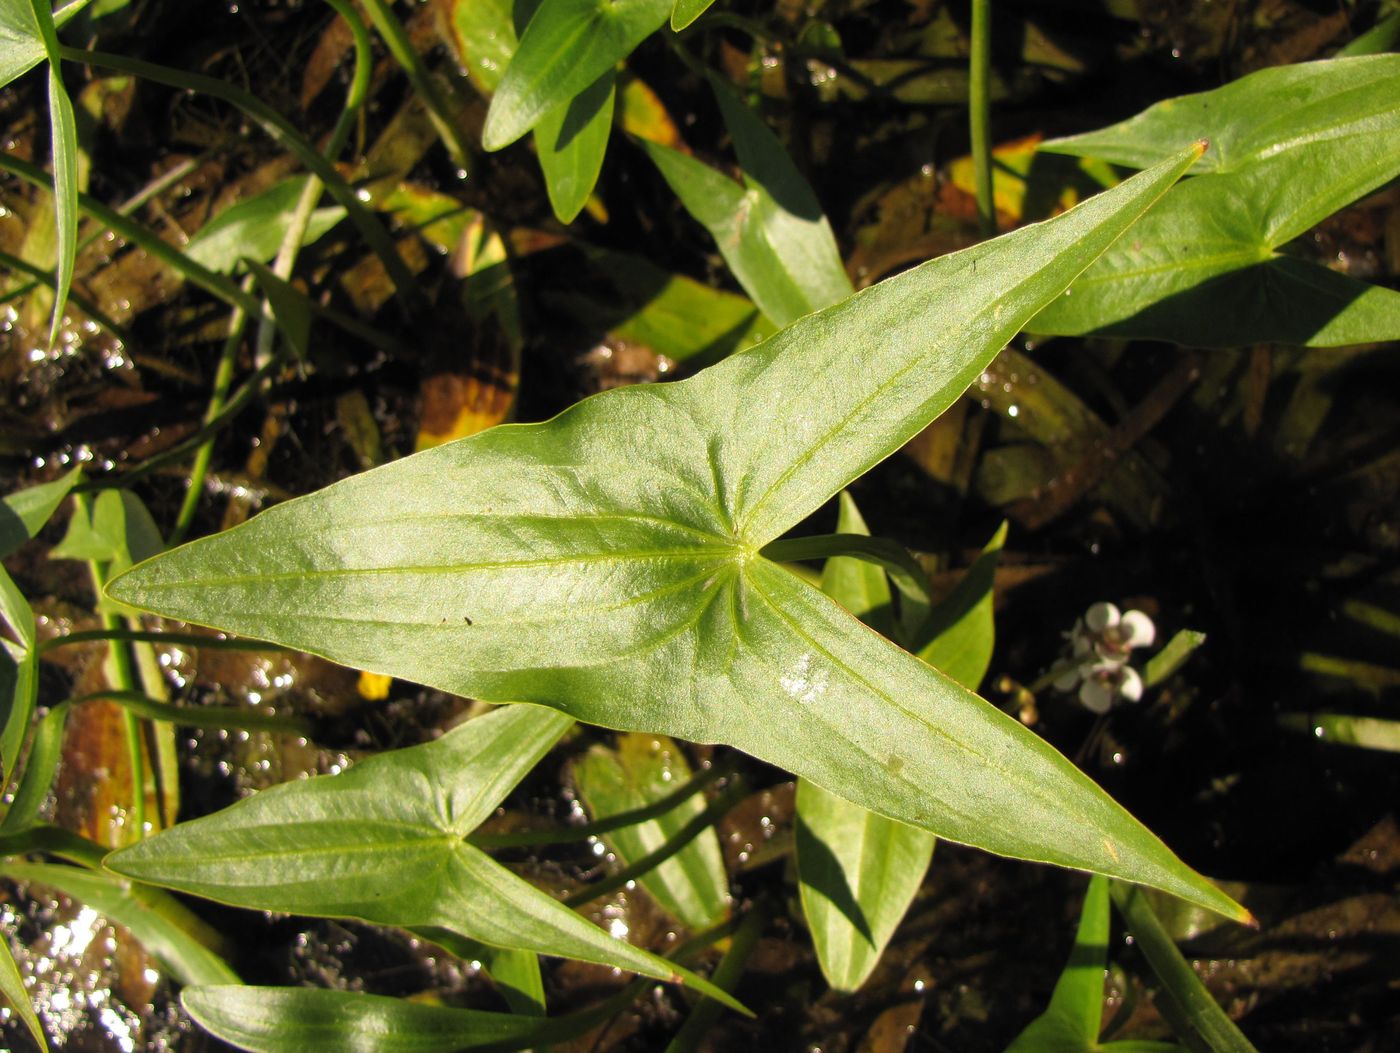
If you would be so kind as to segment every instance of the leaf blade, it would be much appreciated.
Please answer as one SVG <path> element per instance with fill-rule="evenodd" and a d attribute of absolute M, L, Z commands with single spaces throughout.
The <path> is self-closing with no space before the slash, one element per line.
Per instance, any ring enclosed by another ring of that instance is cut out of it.
<path fill-rule="evenodd" d="M 563 223 L 571 223 L 583 209 L 599 177 L 611 130 L 616 94 L 615 70 L 609 68 L 573 99 L 547 112 L 535 127 L 534 136 L 541 167 L 545 176 L 547 193 L 556 217 Z"/>
<path fill-rule="evenodd" d="M 482 131 L 482 147 L 491 152 L 509 145 L 533 129 L 550 110 L 567 103 L 628 54 L 668 18 L 671 0 L 619 0 L 601 5 L 594 0 L 555 0 L 541 5 L 525 29 L 510 64 L 497 87 Z"/>

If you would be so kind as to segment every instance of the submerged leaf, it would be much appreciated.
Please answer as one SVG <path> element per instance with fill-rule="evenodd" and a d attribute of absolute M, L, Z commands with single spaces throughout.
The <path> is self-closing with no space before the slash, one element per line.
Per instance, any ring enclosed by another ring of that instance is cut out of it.
<path fill-rule="evenodd" d="M 346 664 L 489 700 L 539 702 L 602 726 L 733 745 L 883 814 L 998 853 L 1109 873 L 1163 888 L 1234 917 L 1243 916 L 1230 899 L 1186 866 L 1056 751 L 1015 721 L 868 628 L 759 552 L 845 485 L 904 444 L 959 396 L 1026 320 L 1132 223 L 1195 158 L 1193 150 L 1048 222 L 937 260 L 866 290 L 683 382 L 620 389 L 586 400 L 544 424 L 505 426 L 413 456 L 271 509 L 241 527 L 169 552 L 111 583 L 114 597 L 164 614 L 302 648 Z"/>

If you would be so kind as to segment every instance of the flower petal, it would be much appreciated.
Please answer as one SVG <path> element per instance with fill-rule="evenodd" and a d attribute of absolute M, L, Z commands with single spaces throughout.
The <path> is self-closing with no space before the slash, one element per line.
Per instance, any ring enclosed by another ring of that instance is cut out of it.
<path fill-rule="evenodd" d="M 1151 646 L 1156 637 L 1155 624 L 1146 613 L 1136 610 L 1131 610 L 1122 616 L 1118 629 L 1122 645 L 1127 648 Z"/>
<path fill-rule="evenodd" d="M 1092 677 L 1085 680 L 1079 691 L 1078 696 L 1081 703 L 1092 712 L 1099 714 L 1107 713 L 1112 706 L 1117 696 L 1117 691 L 1115 686 L 1097 677 Z"/>
<path fill-rule="evenodd" d="M 1117 625 L 1120 620 L 1120 611 L 1113 603 L 1101 601 L 1092 605 L 1086 612 L 1084 621 L 1090 631 L 1097 634 Z"/>

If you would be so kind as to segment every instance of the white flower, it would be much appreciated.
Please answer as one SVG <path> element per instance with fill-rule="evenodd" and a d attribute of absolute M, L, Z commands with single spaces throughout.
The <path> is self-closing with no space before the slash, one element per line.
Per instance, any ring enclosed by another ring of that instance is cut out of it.
<path fill-rule="evenodd" d="M 1113 603 L 1099 602 L 1092 605 L 1067 636 L 1071 655 L 1056 665 L 1053 686 L 1063 693 L 1077 692 L 1081 703 L 1092 712 L 1104 714 L 1119 700 L 1138 702 L 1144 692 L 1141 677 L 1128 663 L 1131 651 L 1137 647 L 1151 646 L 1155 639 L 1155 626 L 1150 617 L 1141 611 L 1132 610 L 1124 614 Z"/>

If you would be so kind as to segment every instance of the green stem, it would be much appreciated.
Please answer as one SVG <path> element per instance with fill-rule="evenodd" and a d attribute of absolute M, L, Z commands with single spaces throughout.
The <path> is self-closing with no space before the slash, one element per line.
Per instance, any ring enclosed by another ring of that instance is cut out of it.
<path fill-rule="evenodd" d="M 547 829 L 496 834 L 473 833 L 466 839 L 473 845 L 484 850 L 570 843 L 598 836 L 641 822 L 657 818 L 668 813 L 681 803 L 732 770 L 728 765 L 714 765 L 697 774 L 669 794 L 643 807 L 627 810 L 590 823 L 567 827 L 552 827 Z"/>
<path fill-rule="evenodd" d="M 976 203 L 981 232 L 985 238 L 996 235 L 996 216 L 994 199 L 991 148 L 990 111 L 991 35 L 990 30 L 991 0 L 972 0 L 969 111 L 971 145 L 974 169 Z"/>
<path fill-rule="evenodd" d="M 1214 999 L 1175 945 L 1148 902 L 1142 889 L 1114 879 L 1110 888 L 1112 898 L 1148 963 L 1163 985 L 1165 997 L 1157 1001 L 1157 1006 L 1176 1034 L 1195 1053 L 1257 1053 L 1253 1046 Z"/>
<path fill-rule="evenodd" d="M 145 799 L 146 783 L 146 769 L 141 725 L 137 714 L 127 709 L 123 709 L 123 723 L 127 746 L 132 788 L 131 807 L 131 827 L 134 833 L 133 842 L 144 838 L 146 817 Z M 113 638 L 109 642 L 110 663 L 108 676 L 117 692 L 136 693 L 136 676 L 127 642 Z M 96 561 L 89 561 L 89 568 L 99 609 L 103 598 L 107 575 L 104 567 Z M 109 631 L 123 628 L 121 615 L 101 611 L 100 617 L 105 628 Z M 85 495 L 79 497 L 79 501 L 85 501 Z"/>
<path fill-rule="evenodd" d="M 92 869 L 101 869 L 103 858 L 108 854 L 109 849 L 70 831 L 48 824 L 43 824 L 0 837 L 0 857 L 25 855 L 36 852 L 43 852 Z"/>
<path fill-rule="evenodd" d="M 904 597 L 926 608 L 933 604 L 926 573 L 905 547 L 887 539 L 848 533 L 836 534 L 780 539 L 765 546 L 759 554 L 775 562 L 799 562 L 844 556 L 876 564 L 884 569 Z"/>
<path fill-rule="evenodd" d="M 230 314 L 229 327 L 216 369 L 209 402 L 202 423 L 207 427 L 217 420 L 225 408 L 236 368 L 237 354 L 246 326 L 247 313 L 240 307 L 235 306 Z M 210 434 L 197 448 L 191 470 L 189 482 L 175 523 L 167 543 L 172 548 L 180 544 L 186 536 L 193 522 L 202 494 L 214 447 L 214 435 Z M 243 283 L 243 290 L 251 294 L 254 282 L 250 275 Z"/>
<path fill-rule="evenodd" d="M 67 700 L 74 705 L 95 701 L 107 700 L 138 716 L 186 727 L 267 731 L 310 737 L 312 730 L 310 722 L 300 717 L 264 713 L 257 709 L 235 706 L 179 706 L 157 699 L 138 691 L 116 690 L 86 694 Z"/>
<path fill-rule="evenodd" d="M 767 925 L 770 911 L 765 904 L 760 903 L 749 911 L 735 933 L 731 943 L 711 977 L 711 982 L 723 990 L 732 994 L 747 966 L 747 962 Z M 693 1009 L 682 1028 L 666 1048 L 666 1053 L 690 1053 L 700 1047 L 701 1042 L 725 1007 L 711 998 L 705 998 Z"/>
<path fill-rule="evenodd" d="M 470 150 L 452 113 L 431 74 L 412 45 L 402 25 L 383 0 L 362 0 L 366 15 L 384 40 L 391 54 L 403 69 L 413 87 L 426 106 L 429 117 L 455 165 L 463 172 L 470 166 Z"/>
<path fill-rule="evenodd" d="M 658 848 L 606 878 L 581 889 L 562 900 L 566 906 L 575 909 L 626 886 L 679 852 L 704 830 L 717 822 L 747 794 L 747 787 L 742 779 L 737 779 L 702 811 L 698 813 Z"/>
<path fill-rule="evenodd" d="M 40 655 L 64 646 L 88 643 L 113 641 L 144 642 L 183 647 L 198 647 L 214 649 L 252 651 L 286 651 L 279 645 L 235 638 L 224 638 L 198 634 L 117 628 L 79 631 L 42 641 L 37 646 Z"/>
<path fill-rule="evenodd" d="M 419 288 L 386 229 L 364 206 L 353 190 L 326 159 L 283 117 L 254 96 L 217 79 L 160 66 L 124 56 L 63 46 L 61 50 L 63 57 L 71 61 L 127 73 L 181 90 L 196 91 L 224 101 L 240 109 L 301 161 L 310 171 L 321 179 L 384 265 L 410 318 L 423 317 L 432 307 L 425 294 Z"/>

